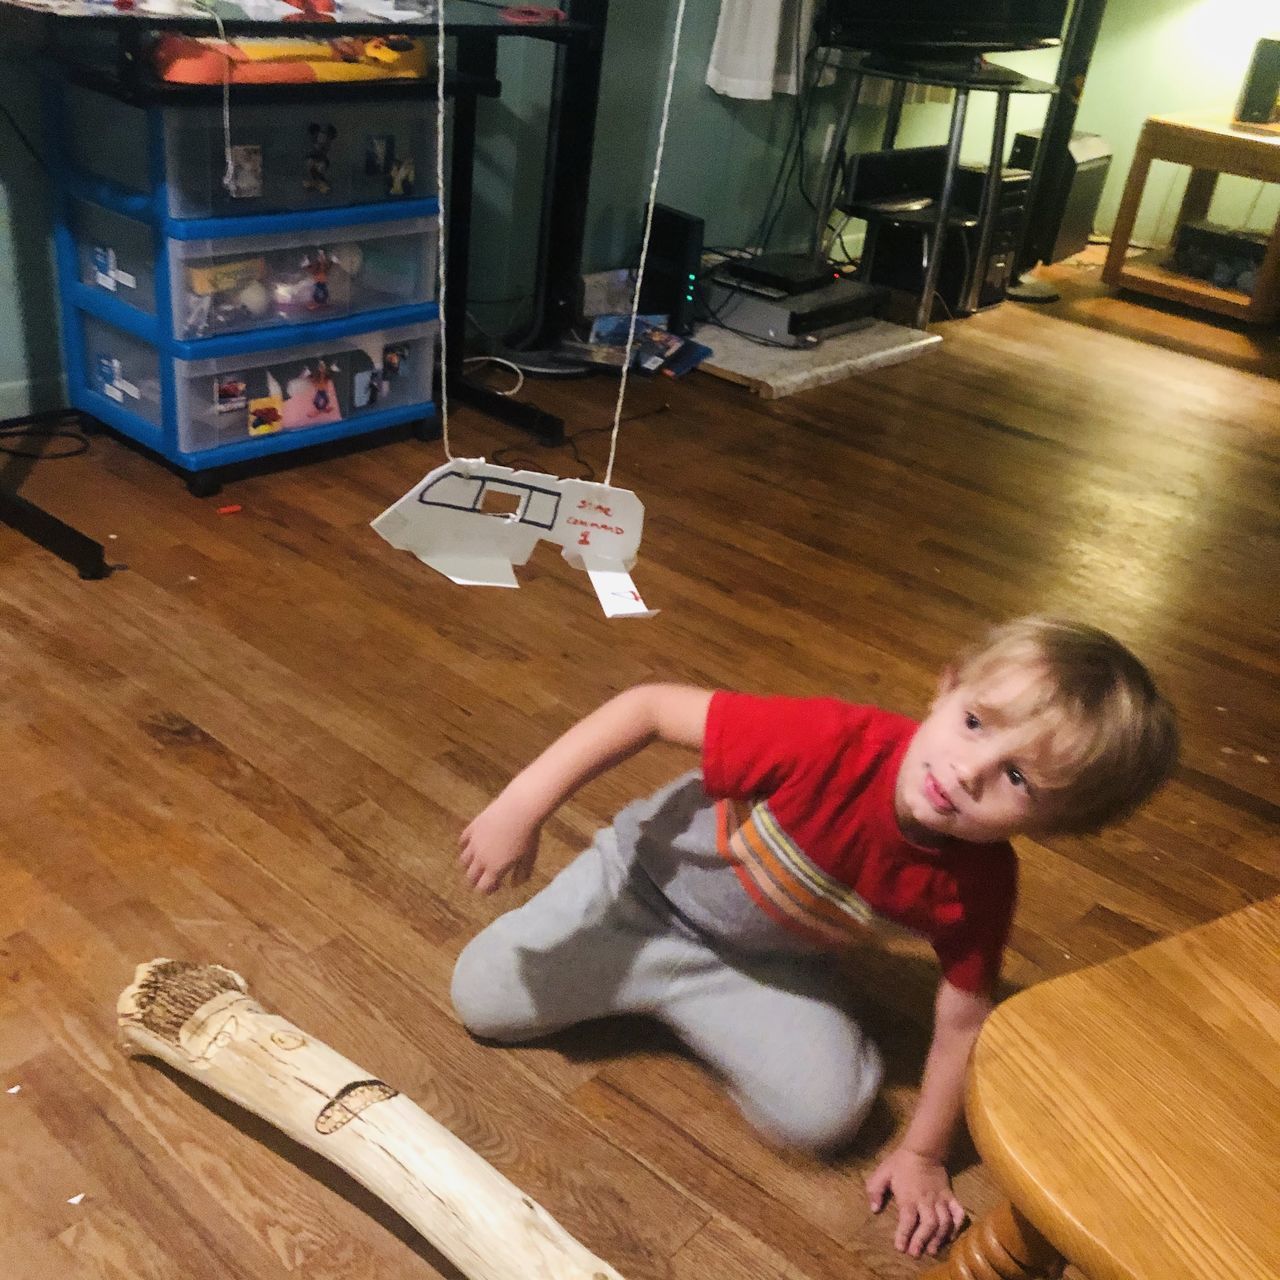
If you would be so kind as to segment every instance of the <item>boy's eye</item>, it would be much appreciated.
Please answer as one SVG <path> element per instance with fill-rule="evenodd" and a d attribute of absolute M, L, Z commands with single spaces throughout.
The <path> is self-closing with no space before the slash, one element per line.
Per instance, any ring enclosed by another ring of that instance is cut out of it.
<path fill-rule="evenodd" d="M 979 717 L 974 713 L 970 711 L 965 713 L 965 727 L 970 730 L 975 730 L 979 728 L 981 724 Z"/>
<path fill-rule="evenodd" d="M 1015 766 L 1009 766 L 1006 770 L 1006 774 L 1010 782 L 1017 787 L 1026 788 L 1028 784 L 1025 776 Z"/>

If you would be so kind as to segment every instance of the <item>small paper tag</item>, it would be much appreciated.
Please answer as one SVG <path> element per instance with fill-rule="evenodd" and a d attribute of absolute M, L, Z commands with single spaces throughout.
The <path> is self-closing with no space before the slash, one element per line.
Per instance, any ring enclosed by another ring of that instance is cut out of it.
<path fill-rule="evenodd" d="M 115 267 L 112 273 L 114 280 L 128 288 L 132 289 L 136 289 L 137 285 L 136 275 Z"/>
<path fill-rule="evenodd" d="M 261 197 L 263 190 L 263 160 L 261 147 L 254 145 L 238 145 L 231 147 L 228 154 L 229 170 L 225 182 L 229 194 L 233 199 Z"/>
<path fill-rule="evenodd" d="M 135 399 L 140 399 L 140 392 L 136 385 L 124 379 L 117 377 L 115 385 L 121 392 Z"/>
<path fill-rule="evenodd" d="M 123 391 L 116 385 L 112 383 L 104 384 L 103 391 L 110 398 L 119 403 L 123 401 L 124 395 Z"/>
<path fill-rule="evenodd" d="M 658 610 L 647 608 L 628 573 L 622 570 L 601 569 L 593 568 L 588 563 L 587 571 L 605 614 L 610 618 L 633 617 L 647 618 L 656 616 Z"/>

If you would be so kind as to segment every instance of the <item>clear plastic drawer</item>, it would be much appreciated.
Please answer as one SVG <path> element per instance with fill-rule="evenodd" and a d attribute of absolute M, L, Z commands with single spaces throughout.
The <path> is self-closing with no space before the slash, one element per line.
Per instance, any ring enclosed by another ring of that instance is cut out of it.
<path fill-rule="evenodd" d="M 162 109 L 167 214 L 176 218 L 245 215 L 362 204 L 434 195 L 434 136 L 430 121 L 430 105 L 425 97 L 371 102 L 303 102 L 272 104 L 238 102 L 233 90 L 230 115 L 231 151 L 226 153 L 219 105 L 166 104 Z M 64 101 L 64 144 L 74 166 L 136 192 L 151 192 L 145 110 L 77 86 L 67 86 Z"/>
<path fill-rule="evenodd" d="M 84 375 L 88 388 L 107 397 L 121 407 L 157 427 L 163 424 L 160 376 L 160 355 L 151 344 L 81 311 L 79 318 L 83 335 L 85 362 Z"/>
<path fill-rule="evenodd" d="M 424 416 L 431 411 L 436 322 L 426 322 L 320 343 L 197 362 L 177 361 L 178 448 L 188 454 L 276 432 L 306 431 L 391 408 L 422 404 Z"/>
<path fill-rule="evenodd" d="M 153 233 L 146 224 L 91 203 L 74 199 L 69 202 L 68 222 L 76 247 L 80 279 L 84 284 L 116 294 L 122 300 L 149 314 L 155 314 L 155 254 Z"/>
<path fill-rule="evenodd" d="M 348 314 L 431 301 L 435 295 L 436 224 L 434 218 L 418 218 L 309 233 L 292 233 L 213 240 L 169 242 L 174 336 L 183 339 L 317 320 Z"/>

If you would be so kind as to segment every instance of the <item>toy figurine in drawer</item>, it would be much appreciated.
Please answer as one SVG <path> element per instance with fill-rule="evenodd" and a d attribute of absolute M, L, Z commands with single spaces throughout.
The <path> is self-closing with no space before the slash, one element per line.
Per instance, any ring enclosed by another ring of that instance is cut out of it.
<path fill-rule="evenodd" d="M 217 413 L 243 415 L 246 435 L 259 436 L 279 431 L 305 429 L 341 421 L 344 416 L 344 400 L 348 399 L 346 377 L 349 352 L 341 355 L 319 355 L 268 367 L 220 374 L 212 380 Z"/>
<path fill-rule="evenodd" d="M 341 356 L 320 356 L 316 358 L 267 369 L 266 376 L 270 396 L 279 404 L 281 429 L 302 429 L 340 421 L 344 417 L 338 383 L 346 369 L 346 359 Z"/>

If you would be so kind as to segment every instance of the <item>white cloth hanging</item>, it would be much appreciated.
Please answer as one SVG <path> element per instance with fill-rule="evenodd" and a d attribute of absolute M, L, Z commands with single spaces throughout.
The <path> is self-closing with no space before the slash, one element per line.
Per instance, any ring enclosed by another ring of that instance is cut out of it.
<path fill-rule="evenodd" d="M 722 0 L 719 17 L 705 81 L 715 92 L 738 99 L 767 100 L 776 92 L 796 94 L 806 51 L 810 45 L 815 0 Z"/>

